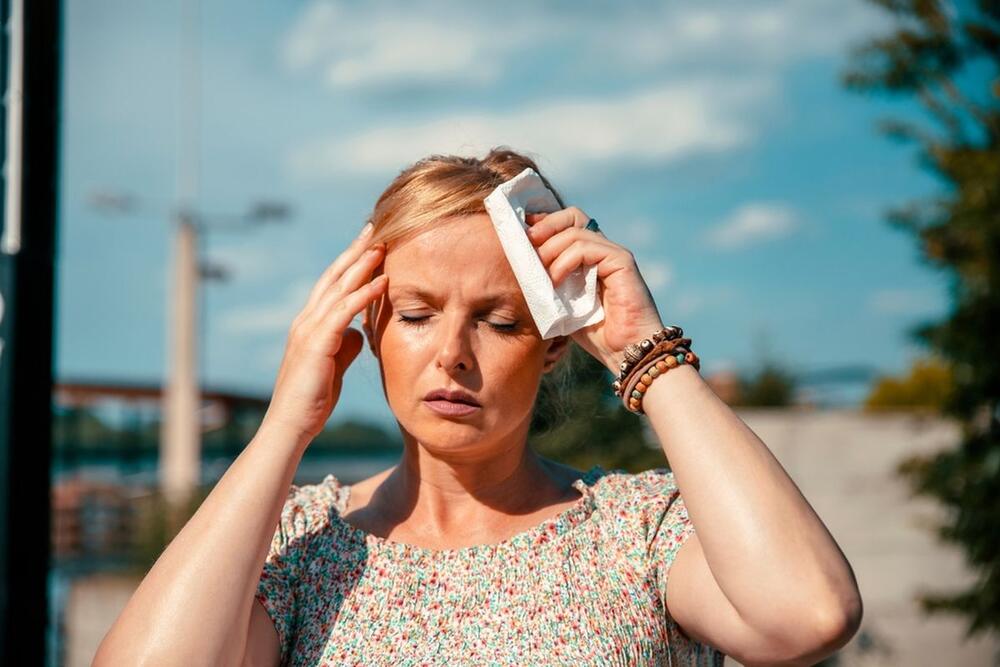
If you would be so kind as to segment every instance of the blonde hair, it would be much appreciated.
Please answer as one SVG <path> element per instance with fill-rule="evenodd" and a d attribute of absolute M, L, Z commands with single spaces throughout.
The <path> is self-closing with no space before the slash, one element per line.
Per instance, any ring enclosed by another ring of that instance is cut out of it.
<path fill-rule="evenodd" d="M 565 208 L 562 198 L 541 172 L 534 160 L 505 146 L 493 147 L 483 158 L 434 154 L 421 159 L 402 171 L 381 194 L 368 220 L 374 227 L 371 243 L 391 243 L 426 230 L 442 219 L 458 216 L 487 213 L 482 200 L 499 185 L 529 167 L 538 172 L 546 186 L 553 192 L 561 208 Z"/>

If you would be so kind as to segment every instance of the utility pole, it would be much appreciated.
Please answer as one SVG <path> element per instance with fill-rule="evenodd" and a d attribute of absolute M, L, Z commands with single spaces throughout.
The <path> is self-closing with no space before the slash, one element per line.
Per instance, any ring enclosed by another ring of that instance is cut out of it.
<path fill-rule="evenodd" d="M 201 85 L 200 58 L 200 0 L 182 0 L 181 38 L 180 113 L 178 170 L 176 179 L 178 208 L 173 214 L 176 237 L 168 301 L 167 326 L 166 382 L 163 396 L 159 477 L 161 491 L 170 504 L 176 507 L 187 500 L 200 483 L 201 434 L 199 413 L 200 391 L 197 366 L 198 232 L 199 221 L 197 215 L 200 172 L 200 129 Z"/>
<path fill-rule="evenodd" d="M 182 211 L 175 222 L 175 241 L 172 284 L 168 299 L 171 309 L 167 319 L 169 353 L 167 357 L 168 380 L 163 397 L 163 415 L 160 452 L 159 479 L 161 490 L 168 502 L 175 506 L 186 501 L 200 482 L 200 442 L 201 432 L 199 415 L 200 391 L 197 364 L 198 347 L 197 326 L 199 275 L 197 223 Z"/>

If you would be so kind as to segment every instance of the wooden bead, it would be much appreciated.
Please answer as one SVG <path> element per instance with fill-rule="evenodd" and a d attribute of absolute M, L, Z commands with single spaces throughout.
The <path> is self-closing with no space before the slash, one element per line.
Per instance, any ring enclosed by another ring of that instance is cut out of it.
<path fill-rule="evenodd" d="M 675 368 L 678 364 L 677 358 L 673 356 L 669 356 L 664 359 L 664 362 L 668 368 Z"/>
<path fill-rule="evenodd" d="M 639 408 L 641 404 L 638 400 L 633 398 L 629 400 L 629 404 L 632 409 L 637 409 Z"/>
<path fill-rule="evenodd" d="M 640 382 L 635 386 L 636 390 L 643 394 L 647 391 L 648 387 L 649 386 L 641 382 Z"/>
<path fill-rule="evenodd" d="M 652 382 L 653 377 L 648 372 L 643 374 L 640 378 L 641 383 L 647 386 Z"/>
<path fill-rule="evenodd" d="M 647 369 L 647 374 L 652 378 L 658 377 L 661 373 L 660 369 L 655 365 Z"/>
<path fill-rule="evenodd" d="M 656 367 L 661 373 L 666 371 L 669 369 L 669 365 L 663 360 L 656 361 Z"/>
<path fill-rule="evenodd" d="M 687 352 L 685 355 L 685 361 L 689 363 L 693 363 L 696 358 L 693 352 Z"/>

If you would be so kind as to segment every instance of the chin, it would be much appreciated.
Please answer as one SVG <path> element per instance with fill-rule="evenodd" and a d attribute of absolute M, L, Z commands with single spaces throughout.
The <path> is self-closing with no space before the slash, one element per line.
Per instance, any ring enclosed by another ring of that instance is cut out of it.
<path fill-rule="evenodd" d="M 397 422 L 405 435 L 424 445 L 432 451 L 454 451 L 482 444 L 485 436 L 491 435 L 493 429 L 486 423 L 481 410 L 472 415 L 455 417 L 439 415 L 420 404 L 415 413 L 411 413 L 402 419 L 397 418 Z"/>

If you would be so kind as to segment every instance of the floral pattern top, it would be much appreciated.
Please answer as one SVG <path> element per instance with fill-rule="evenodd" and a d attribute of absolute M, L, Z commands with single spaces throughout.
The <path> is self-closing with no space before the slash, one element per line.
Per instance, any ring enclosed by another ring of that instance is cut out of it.
<path fill-rule="evenodd" d="M 688 638 L 670 616 L 665 605 L 668 573 L 677 551 L 694 529 L 671 472 L 663 467 L 632 474 L 619 468 L 607 472 L 598 464 L 572 483 L 582 496 L 563 512 L 502 542 L 440 551 L 385 539 L 342 520 L 351 488 L 329 474 L 320 484 L 291 486 L 255 594 L 274 623 L 280 641 L 282 665 L 621 665 L 722 666 L 724 655 L 714 648 Z"/>

